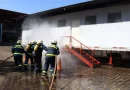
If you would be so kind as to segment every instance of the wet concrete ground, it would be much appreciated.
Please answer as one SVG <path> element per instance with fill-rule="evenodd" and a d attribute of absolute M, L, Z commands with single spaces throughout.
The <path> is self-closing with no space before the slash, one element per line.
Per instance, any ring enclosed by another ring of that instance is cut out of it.
<path fill-rule="evenodd" d="M 88 67 L 83 63 L 75 57 L 73 55 L 66 53 L 65 52 L 62 56 L 61 61 L 62 59 L 62 71 L 57 73 L 58 76 L 56 80 L 56 90 L 130 90 L 130 68 L 112 67 L 107 66 L 103 66 L 99 68 L 92 69 Z M 28 72 L 15 72 L 13 66 L 13 58 L 12 58 L 5 63 L 1 65 L 0 66 L 0 90 L 47 90 L 48 86 L 43 81 L 40 73 L 35 73 L 30 71 Z M 2 47 L 0 50 L 0 56 L 4 59 L 9 56 L 11 55 L 9 48 L 10 47 Z"/>

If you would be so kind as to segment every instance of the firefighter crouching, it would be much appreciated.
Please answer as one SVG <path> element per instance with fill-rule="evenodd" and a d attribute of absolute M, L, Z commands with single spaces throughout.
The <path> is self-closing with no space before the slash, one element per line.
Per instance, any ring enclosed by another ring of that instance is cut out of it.
<path fill-rule="evenodd" d="M 16 44 L 16 46 L 15 44 L 12 48 L 12 52 L 14 56 L 15 66 L 16 70 L 18 70 L 22 71 L 22 63 L 23 53 L 25 53 L 23 46 L 21 44 L 21 40 L 18 40 Z"/>
<path fill-rule="evenodd" d="M 27 44 L 25 51 L 26 49 L 25 57 L 24 70 L 25 70 L 29 69 L 27 68 L 28 64 L 28 61 L 30 58 L 31 62 L 31 70 L 35 69 L 34 68 L 34 60 L 32 55 L 33 49 L 32 48 L 35 43 L 35 41 L 31 41 L 33 42 L 28 43 L 28 46 Z"/>
<path fill-rule="evenodd" d="M 46 57 L 44 67 L 42 73 L 43 71 L 43 75 L 47 75 L 47 72 L 50 64 L 50 66 L 51 75 L 53 76 L 54 74 L 55 62 L 56 64 L 55 60 L 56 62 L 55 57 L 55 56 L 60 54 L 59 47 L 57 45 L 57 41 L 54 41 L 50 43 L 52 44 L 48 46 L 47 49 Z"/>
<path fill-rule="evenodd" d="M 36 66 L 35 64 L 36 68 L 36 72 L 42 72 L 42 59 L 41 61 L 42 57 L 42 54 L 43 50 L 47 51 L 47 47 L 44 45 L 42 40 L 38 41 L 34 48 L 34 52 L 33 53 L 35 62 Z"/>

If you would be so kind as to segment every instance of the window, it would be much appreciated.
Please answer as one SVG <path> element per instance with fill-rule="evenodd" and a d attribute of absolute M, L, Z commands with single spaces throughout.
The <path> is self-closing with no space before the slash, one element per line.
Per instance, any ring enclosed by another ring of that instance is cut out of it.
<path fill-rule="evenodd" d="M 58 27 L 65 27 L 66 25 L 66 20 L 59 20 L 58 23 Z"/>
<path fill-rule="evenodd" d="M 121 17 L 121 13 L 110 13 L 109 15 L 108 13 L 107 22 L 110 23 L 121 22 L 122 21 Z"/>
<path fill-rule="evenodd" d="M 96 23 L 96 16 L 87 16 L 85 19 L 85 25 L 97 24 Z"/>

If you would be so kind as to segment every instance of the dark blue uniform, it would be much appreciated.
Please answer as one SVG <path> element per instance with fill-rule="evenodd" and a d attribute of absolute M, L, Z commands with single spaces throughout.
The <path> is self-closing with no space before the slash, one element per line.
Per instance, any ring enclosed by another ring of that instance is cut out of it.
<path fill-rule="evenodd" d="M 17 70 L 19 68 L 21 71 L 22 67 L 22 63 L 23 53 L 25 53 L 23 46 L 21 44 L 17 43 L 17 44 L 13 46 L 12 51 L 12 52 L 14 55 L 15 66 Z"/>
<path fill-rule="evenodd" d="M 27 68 L 29 58 L 31 61 L 31 69 L 35 68 L 34 67 L 34 60 L 32 55 L 33 49 L 32 48 L 33 44 L 29 44 L 27 45 L 28 49 L 27 48 L 25 56 L 26 58 L 24 65 L 24 69 L 26 70 Z"/>
<path fill-rule="evenodd" d="M 42 44 L 37 44 L 38 46 L 37 50 L 35 50 L 35 54 L 34 58 L 36 65 L 36 70 L 37 68 L 36 72 L 41 72 L 42 70 L 42 64 L 41 60 L 42 58 L 42 54 L 43 50 L 47 51 L 47 48 L 44 44 L 40 43 Z"/>
<path fill-rule="evenodd" d="M 43 73 L 47 73 L 49 66 L 50 64 L 50 67 L 51 65 L 50 70 L 52 74 L 54 73 L 55 63 L 55 56 L 60 54 L 59 48 L 55 45 L 54 44 L 50 44 L 52 45 L 48 46 L 46 56 L 45 62 L 44 66 Z"/>
<path fill-rule="evenodd" d="M 31 48 L 32 50 L 32 54 L 34 50 L 34 46 L 35 47 L 37 43 L 33 43 L 35 44 L 32 44 Z M 34 62 L 35 64 L 34 55 L 33 57 Z"/>

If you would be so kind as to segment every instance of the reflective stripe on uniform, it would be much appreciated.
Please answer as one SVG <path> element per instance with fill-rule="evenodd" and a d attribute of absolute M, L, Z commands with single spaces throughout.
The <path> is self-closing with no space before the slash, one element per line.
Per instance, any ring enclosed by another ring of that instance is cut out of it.
<path fill-rule="evenodd" d="M 48 73 L 46 71 L 42 71 L 44 73 Z"/>
<path fill-rule="evenodd" d="M 13 47 L 16 48 L 23 48 L 21 47 Z"/>
<path fill-rule="evenodd" d="M 31 55 L 33 54 L 29 53 L 27 54 Z"/>
<path fill-rule="evenodd" d="M 22 48 L 22 45 L 15 45 L 14 48 Z"/>
<path fill-rule="evenodd" d="M 54 70 L 49 70 L 52 72 Z"/>
<path fill-rule="evenodd" d="M 46 56 L 55 56 L 57 55 L 51 54 L 46 54 Z"/>
<path fill-rule="evenodd" d="M 21 64 L 18 66 L 23 66 Z"/>
<path fill-rule="evenodd" d="M 15 55 L 17 54 L 24 55 L 22 53 L 14 53 Z"/>
<path fill-rule="evenodd" d="M 51 47 L 56 49 L 58 48 L 54 45 L 51 45 L 47 47 Z"/>

